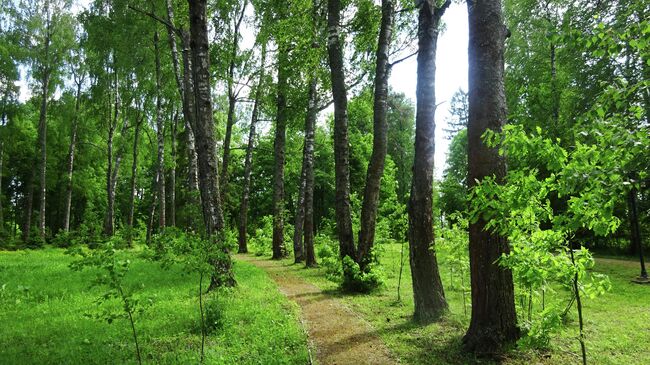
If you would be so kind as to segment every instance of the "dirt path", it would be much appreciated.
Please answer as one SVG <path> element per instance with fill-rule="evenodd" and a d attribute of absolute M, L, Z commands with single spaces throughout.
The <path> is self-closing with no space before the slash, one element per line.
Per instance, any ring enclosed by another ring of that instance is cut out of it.
<path fill-rule="evenodd" d="M 308 332 L 312 353 L 318 364 L 324 365 L 391 364 L 399 363 L 391 357 L 389 351 L 370 325 L 353 312 L 340 301 L 324 293 L 317 287 L 304 281 L 303 279 L 288 271 L 282 263 L 248 255 L 237 255 L 235 259 L 251 263 L 266 271 L 277 284 L 282 293 L 300 306 L 303 323 Z"/>

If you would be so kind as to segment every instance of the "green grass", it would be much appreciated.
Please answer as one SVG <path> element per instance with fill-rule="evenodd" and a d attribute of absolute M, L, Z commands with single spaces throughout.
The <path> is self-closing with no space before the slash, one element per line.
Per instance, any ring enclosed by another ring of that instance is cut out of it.
<path fill-rule="evenodd" d="M 95 275 L 92 271 L 76 272 L 67 268 L 72 259 L 56 248 L 37 251 L 0 252 L 0 360 L 1 364 L 87 364 L 136 363 L 135 351 L 128 322 L 124 320 L 117 320 L 111 324 L 85 317 L 84 313 L 97 312 L 96 298 L 103 293 L 101 288 L 88 288 Z M 297 307 L 280 294 L 275 285 L 264 272 L 249 264 L 238 262 L 235 267 L 235 274 L 239 284 L 233 291 L 205 297 L 211 308 L 219 308 L 222 326 L 208 336 L 206 344 L 206 364 L 306 364 L 308 360 L 306 336 L 299 323 Z M 177 266 L 164 271 L 158 264 L 137 258 L 137 252 L 129 252 L 133 262 L 126 279 L 128 286 L 139 288 L 136 297 L 153 299 L 153 303 L 136 322 L 144 362 L 159 364 L 177 364 L 198 363 L 200 344 L 200 319 L 198 309 L 198 276 L 185 274 Z"/>
<path fill-rule="evenodd" d="M 450 274 L 449 266 L 442 259 L 440 270 L 450 308 L 450 312 L 443 321 L 425 326 L 416 325 L 411 319 L 413 305 L 410 270 L 408 262 L 408 246 L 405 244 L 404 267 L 401 288 L 401 301 L 397 302 L 397 290 L 400 256 L 400 244 L 384 244 L 380 250 L 380 258 L 386 279 L 385 287 L 369 295 L 349 295 L 340 293 L 335 284 L 324 279 L 324 269 L 305 269 L 300 265 L 292 265 L 290 260 L 285 261 L 292 271 L 332 294 L 338 296 L 372 325 L 396 356 L 405 364 L 456 364 L 491 363 L 487 360 L 474 358 L 462 351 L 461 340 L 468 325 L 471 310 L 469 306 L 470 298 L 466 293 L 466 306 L 463 305 L 463 295 L 459 273 Z M 638 275 L 638 264 L 613 262 L 601 263 L 597 261 L 596 271 L 609 275 L 613 285 L 612 291 L 596 299 L 584 299 L 584 314 L 586 322 L 587 347 L 589 364 L 614 364 L 639 365 L 650 364 L 650 287 L 631 283 L 630 279 Z M 564 330 L 555 336 L 548 351 L 541 352 L 514 350 L 505 355 L 501 362 L 508 364 L 576 364 L 581 362 L 576 312 L 574 308 L 569 315 L 569 322 Z M 469 286 L 467 273 L 464 285 Z M 564 295 L 560 291 L 555 295 Z"/>

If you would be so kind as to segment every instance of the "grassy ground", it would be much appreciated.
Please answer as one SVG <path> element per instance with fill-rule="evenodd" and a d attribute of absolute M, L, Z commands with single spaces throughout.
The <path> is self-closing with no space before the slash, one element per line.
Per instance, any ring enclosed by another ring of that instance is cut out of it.
<path fill-rule="evenodd" d="M 0 364 L 90 364 L 135 363 L 136 359 L 129 324 L 124 320 L 117 320 L 111 324 L 84 317 L 84 313 L 98 311 L 95 299 L 104 292 L 98 288 L 88 289 L 95 273 L 71 271 L 68 266 L 72 259 L 64 254 L 62 250 L 47 249 L 39 251 L 0 252 Z M 221 326 L 208 337 L 206 345 L 206 364 L 304 364 L 308 362 L 306 337 L 297 319 L 297 308 L 278 292 L 275 285 L 264 272 L 247 263 L 236 263 L 235 272 L 239 285 L 234 291 L 208 300 L 210 308 L 218 308 Z M 164 271 L 158 264 L 137 258 L 137 253 L 131 252 L 133 263 L 127 278 L 129 285 L 139 287 L 140 298 L 151 298 L 154 302 L 139 319 L 136 325 L 145 363 L 176 364 L 198 363 L 198 353 L 201 343 L 197 297 L 198 278 L 184 274 L 177 266 Z"/>
<path fill-rule="evenodd" d="M 370 322 L 395 355 L 405 364 L 456 364 L 489 363 L 489 361 L 474 358 L 461 351 L 461 339 L 470 321 L 469 295 L 465 294 L 466 305 L 463 304 L 463 294 L 460 275 L 456 273 L 450 275 L 449 266 L 443 261 L 441 265 L 441 273 L 450 307 L 450 313 L 442 322 L 420 327 L 411 321 L 413 306 L 410 271 L 408 261 L 408 247 L 405 245 L 404 266 L 401 288 L 401 300 L 397 302 L 397 290 L 400 264 L 400 244 L 389 244 L 380 249 L 380 257 L 386 277 L 386 287 L 371 295 L 344 295 L 338 292 L 335 284 L 324 279 L 324 269 L 305 269 L 300 265 L 292 265 L 290 259 L 285 262 L 297 274 L 334 295 L 338 296 L 365 319 Z M 586 328 L 588 359 L 590 364 L 650 364 L 650 287 L 630 283 L 630 279 L 638 275 L 637 263 L 614 260 L 597 260 L 596 270 L 609 275 L 613 285 L 612 292 L 595 299 L 585 299 L 584 308 Z M 577 316 L 574 309 L 570 314 L 568 326 L 553 339 L 550 351 L 538 352 L 513 350 L 501 362 L 508 364 L 577 364 L 581 362 L 579 343 L 577 339 Z M 465 285 L 469 285 L 465 277 Z"/>

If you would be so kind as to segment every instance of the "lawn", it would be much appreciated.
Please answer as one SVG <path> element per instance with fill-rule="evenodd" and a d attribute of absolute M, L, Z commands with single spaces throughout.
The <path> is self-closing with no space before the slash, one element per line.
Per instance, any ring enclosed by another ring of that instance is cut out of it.
<path fill-rule="evenodd" d="M 379 251 L 386 282 L 385 288 L 368 295 L 346 295 L 339 292 L 335 284 L 325 279 L 324 269 L 305 269 L 300 265 L 293 265 L 289 259 L 285 262 L 296 273 L 316 285 L 339 297 L 365 319 L 370 322 L 392 351 L 406 364 L 453 364 L 490 363 L 486 360 L 473 358 L 461 351 L 461 339 L 468 325 L 470 313 L 469 294 L 465 294 L 466 307 L 463 303 L 463 292 L 459 272 L 452 275 L 446 262 L 441 261 L 441 274 L 451 312 L 442 322 L 423 326 L 417 325 L 411 321 L 413 306 L 410 271 L 408 261 L 408 246 L 405 244 L 404 267 L 401 288 L 401 300 L 397 302 L 397 291 L 400 263 L 400 244 L 384 244 Z M 638 275 L 638 264 L 633 261 L 597 259 L 595 271 L 608 274 L 614 287 L 609 293 L 595 299 L 584 299 L 584 308 L 587 354 L 589 364 L 610 364 L 643 365 L 650 364 L 650 287 L 631 283 L 630 279 Z M 552 340 L 550 349 L 546 351 L 511 351 L 501 361 L 507 364 L 576 364 L 581 363 L 576 312 L 574 308 L 569 315 L 569 324 Z M 465 285 L 470 286 L 466 276 Z"/>
<path fill-rule="evenodd" d="M 128 321 L 119 319 L 111 324 L 85 316 L 98 313 L 98 306 L 94 301 L 105 291 L 89 286 L 96 274 L 90 271 L 78 272 L 70 270 L 68 266 L 73 259 L 57 248 L 35 251 L 0 252 L 0 364 L 86 364 L 137 363 Z M 233 291 L 206 298 L 212 316 L 219 324 L 206 340 L 206 364 L 306 364 L 308 360 L 306 336 L 298 320 L 297 307 L 278 292 L 275 285 L 264 272 L 247 263 L 235 263 L 235 274 L 239 284 Z M 137 288 L 137 296 L 143 299 L 151 299 L 152 303 L 136 322 L 144 362 L 159 364 L 179 364 L 198 363 L 201 339 L 198 306 L 198 277 L 183 273 L 180 267 L 163 268 L 157 263 L 141 259 L 138 251 L 124 252 L 134 261 L 126 278 L 128 286 Z"/>

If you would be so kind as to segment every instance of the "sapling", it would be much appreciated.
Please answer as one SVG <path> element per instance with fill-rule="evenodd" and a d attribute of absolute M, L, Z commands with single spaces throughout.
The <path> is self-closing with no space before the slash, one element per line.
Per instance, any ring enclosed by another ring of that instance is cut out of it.
<path fill-rule="evenodd" d="M 91 285 L 106 289 L 103 294 L 98 297 L 95 302 L 102 310 L 97 313 L 86 313 L 88 317 L 105 321 L 111 325 L 115 319 L 128 319 L 134 344 L 138 363 L 142 364 L 142 359 L 136 327 L 136 320 L 146 309 L 152 303 L 151 299 L 143 301 L 134 296 L 134 292 L 143 285 L 126 287 L 125 278 L 129 271 L 131 261 L 121 257 L 115 247 L 115 242 L 109 241 L 92 250 L 85 250 L 78 246 L 71 249 L 67 253 L 81 257 L 80 259 L 71 263 L 70 268 L 79 272 L 87 268 L 93 268 L 99 270 Z M 116 311 L 106 304 L 115 299 L 122 303 L 121 311 Z"/>

